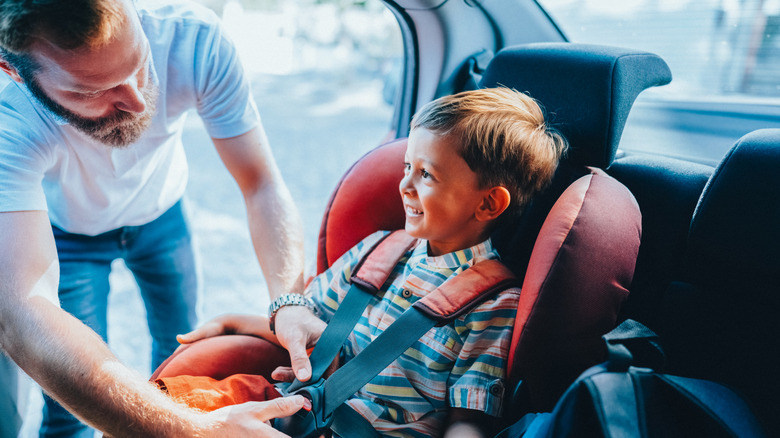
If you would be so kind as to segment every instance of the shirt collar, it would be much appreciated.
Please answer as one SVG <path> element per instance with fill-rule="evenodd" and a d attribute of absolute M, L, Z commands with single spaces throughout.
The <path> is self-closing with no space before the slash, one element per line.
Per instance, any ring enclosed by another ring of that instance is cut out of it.
<path fill-rule="evenodd" d="M 428 241 L 421 239 L 412 252 L 407 264 L 413 266 L 420 264 L 426 265 L 435 268 L 457 270 L 461 268 L 469 267 L 480 261 L 499 258 L 497 251 L 493 248 L 491 238 L 488 239 L 474 246 L 439 256 L 428 256 Z"/>

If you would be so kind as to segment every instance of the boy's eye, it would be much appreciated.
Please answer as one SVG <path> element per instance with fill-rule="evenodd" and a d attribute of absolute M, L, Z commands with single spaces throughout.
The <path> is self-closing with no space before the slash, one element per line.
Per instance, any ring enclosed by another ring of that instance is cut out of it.
<path fill-rule="evenodd" d="M 423 169 L 421 169 L 420 173 L 421 177 L 427 179 L 431 177 L 431 174 L 425 170 Z"/>
<path fill-rule="evenodd" d="M 409 173 L 411 169 L 411 167 L 410 163 L 404 163 L 404 173 L 405 175 Z"/>

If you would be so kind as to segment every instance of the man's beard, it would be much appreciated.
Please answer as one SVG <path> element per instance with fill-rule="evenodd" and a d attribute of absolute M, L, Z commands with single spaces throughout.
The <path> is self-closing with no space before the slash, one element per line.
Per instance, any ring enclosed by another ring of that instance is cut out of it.
<path fill-rule="evenodd" d="M 44 92 L 35 79 L 35 77 L 25 78 L 25 83 L 32 94 L 46 109 L 60 117 L 79 130 L 101 143 L 118 148 L 126 147 L 136 141 L 149 126 L 156 109 L 156 104 L 160 89 L 148 79 L 146 86 L 139 90 L 142 95 L 146 105 L 145 111 L 141 113 L 132 113 L 124 111 L 119 111 L 112 115 L 95 119 L 82 117 L 65 108 L 53 100 Z"/>

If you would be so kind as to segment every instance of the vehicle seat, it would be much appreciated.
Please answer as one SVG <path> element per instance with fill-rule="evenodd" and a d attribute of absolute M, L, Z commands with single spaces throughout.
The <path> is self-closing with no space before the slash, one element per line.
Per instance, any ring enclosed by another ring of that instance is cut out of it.
<path fill-rule="evenodd" d="M 688 232 L 693 214 L 704 187 L 714 171 L 714 166 L 688 162 L 669 157 L 631 154 L 616 159 L 606 171 L 627 187 L 636 197 L 643 215 L 643 237 L 630 294 L 620 319 L 634 319 L 654 330 L 658 330 L 663 297 L 672 281 L 682 277 Z"/>
<path fill-rule="evenodd" d="M 570 147 L 568 155 L 564 158 L 550 187 L 543 193 L 535 197 L 516 225 L 497 230 L 494 240 L 504 260 L 521 278 L 525 271 L 536 236 L 550 208 L 563 191 L 575 180 L 588 172 L 586 166 L 607 169 L 615 158 L 624 126 L 634 101 L 641 92 L 647 88 L 668 84 L 671 80 L 671 71 L 663 59 L 651 53 L 629 49 L 599 45 L 568 43 L 536 43 L 503 49 L 491 60 L 480 82 L 481 87 L 507 86 L 526 93 L 541 103 L 545 110 L 548 122 L 568 139 Z"/>
<path fill-rule="evenodd" d="M 646 88 L 667 83 L 671 80 L 671 73 L 663 59 L 650 53 L 611 47 L 566 43 L 539 43 L 507 48 L 499 52 L 489 64 L 480 83 L 482 87 L 507 86 L 528 93 L 545 107 L 549 120 L 570 142 L 571 150 L 560 166 L 552 185 L 529 206 L 519 220 L 495 232 L 492 240 L 504 260 L 520 279 L 524 277 L 543 222 L 560 196 L 577 178 L 594 174 L 587 166 L 607 167 L 614 159 L 628 112 L 638 94 Z M 560 315 L 565 314 L 572 325 L 560 324 L 556 328 L 545 318 L 533 319 L 527 328 L 537 335 L 514 346 L 512 375 L 514 380 L 527 380 L 517 396 L 520 409 L 549 410 L 568 384 L 584 369 L 600 360 L 602 352 L 601 336 L 615 325 L 621 301 L 599 306 L 595 297 L 590 306 L 570 307 L 568 303 L 583 303 L 585 296 L 558 292 L 558 297 L 550 296 L 550 300 L 565 300 L 544 309 L 556 312 L 553 320 L 561 321 Z M 397 187 L 402 177 L 406 139 L 400 139 L 372 150 L 350 168 L 337 186 L 326 209 L 320 231 L 316 273 L 322 272 L 341 255 L 369 234 L 380 229 L 398 229 L 404 226 L 404 213 Z M 618 226 L 594 225 L 593 235 L 603 237 L 605 246 Z M 605 261 L 620 249 L 617 245 L 602 253 Z M 548 357 L 532 365 L 522 357 Z M 595 257 L 588 255 L 592 267 L 602 266 Z M 575 338 L 581 341 L 578 348 L 564 340 Z M 584 273 L 579 268 L 569 267 L 567 272 Z M 595 181 L 606 181 L 607 176 L 599 173 Z M 571 284 L 561 285 L 561 289 L 572 292 Z M 522 338 L 520 332 L 516 332 L 514 344 Z M 366 208 L 366 199 L 371 199 L 371 208 Z M 604 211 L 609 211 L 609 204 L 603 204 Z M 559 350 L 549 347 L 554 344 L 560 346 Z M 612 285 L 601 288 L 605 292 Z"/>
<path fill-rule="evenodd" d="M 326 207 L 321 224 L 318 241 L 316 274 L 322 273 L 341 256 L 364 238 L 378 230 L 395 230 L 403 228 L 405 223 L 405 215 L 399 191 L 399 184 L 404 175 L 404 157 L 406 150 L 406 137 L 379 146 L 366 154 L 351 166 L 336 186 Z"/>
<path fill-rule="evenodd" d="M 669 372 L 721 382 L 731 386 L 746 398 L 767 428 L 770 436 L 780 436 L 780 376 L 780 328 L 777 318 L 780 313 L 780 227 L 780 183 L 780 129 L 767 129 L 753 132 L 741 138 L 723 159 L 709 180 L 701 196 L 690 225 L 684 277 L 670 287 L 664 298 L 659 333 L 669 357 Z"/>

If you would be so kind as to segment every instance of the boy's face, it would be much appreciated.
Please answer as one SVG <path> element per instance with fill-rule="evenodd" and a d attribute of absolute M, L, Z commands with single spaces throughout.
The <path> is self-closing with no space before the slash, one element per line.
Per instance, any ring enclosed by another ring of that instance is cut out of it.
<path fill-rule="evenodd" d="M 399 186 L 406 214 L 405 230 L 414 237 L 429 240 L 429 255 L 435 256 L 466 248 L 480 243 L 486 238 L 485 234 L 486 222 L 477 219 L 476 212 L 483 203 L 488 190 L 480 189 L 477 175 L 468 165 L 457 151 L 458 145 L 450 138 L 437 135 L 426 129 L 418 128 L 410 133 L 405 159 L 405 175 Z"/>

